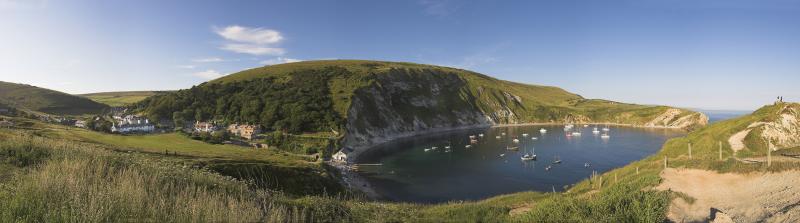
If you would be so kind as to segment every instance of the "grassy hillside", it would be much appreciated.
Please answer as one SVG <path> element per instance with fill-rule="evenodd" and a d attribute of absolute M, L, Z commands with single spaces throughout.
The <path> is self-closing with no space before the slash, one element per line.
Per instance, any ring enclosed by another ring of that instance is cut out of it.
<path fill-rule="evenodd" d="M 6 104 L 17 108 L 30 110 L 52 114 L 65 115 L 95 114 L 100 112 L 107 107 L 107 106 L 82 97 L 28 85 L 4 82 L 0 81 L 0 103 Z"/>
<path fill-rule="evenodd" d="M 148 97 L 161 93 L 165 93 L 166 92 L 152 91 L 131 91 L 127 92 L 107 92 L 86 94 L 79 95 L 88 98 L 96 102 L 105 104 L 111 106 L 124 106 L 136 103 L 143 100 Z"/>
<path fill-rule="evenodd" d="M 148 98 L 136 104 L 138 110 L 154 119 L 172 119 L 178 122 L 196 120 L 214 120 L 224 123 L 242 122 L 259 123 L 269 130 L 282 130 L 294 133 L 344 131 L 353 132 L 351 127 L 382 128 L 381 122 L 392 122 L 403 119 L 410 123 L 417 120 L 432 126 L 463 120 L 463 114 L 471 114 L 468 122 L 476 123 L 487 117 L 494 123 L 565 122 L 611 122 L 638 125 L 644 125 L 658 116 L 668 111 L 669 107 L 636 105 L 600 100 L 587 99 L 559 88 L 517 83 L 500 80 L 478 73 L 454 68 L 408 63 L 352 60 L 331 60 L 327 61 L 309 61 L 276 65 L 242 71 L 192 88 Z M 697 115 L 697 119 L 703 119 L 699 113 L 681 110 L 679 115 L 664 121 L 673 122 L 684 116 Z M 365 123 L 354 123 L 354 113 L 362 114 L 358 119 Z M 397 112 L 395 116 L 385 116 L 386 111 Z M 358 107 L 351 106 L 354 101 L 359 101 Z"/>

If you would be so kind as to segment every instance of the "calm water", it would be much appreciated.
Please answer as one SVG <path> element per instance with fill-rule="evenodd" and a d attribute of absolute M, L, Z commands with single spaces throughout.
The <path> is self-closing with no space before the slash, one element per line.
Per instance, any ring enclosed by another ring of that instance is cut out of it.
<path fill-rule="evenodd" d="M 413 138 L 383 145 L 361 156 L 358 163 L 384 164 L 380 166 L 361 166 L 361 175 L 369 181 L 377 192 L 390 200 L 428 203 L 441 202 L 452 200 L 477 200 L 501 194 L 532 190 L 550 191 L 554 188 L 560 192 L 565 185 L 573 184 L 588 177 L 593 171 L 604 172 L 640 159 L 657 152 L 667 139 L 683 135 L 683 131 L 662 129 L 650 129 L 623 127 L 610 127 L 610 139 L 604 139 L 592 133 L 592 127 L 575 126 L 583 135 L 567 137 L 562 126 L 518 126 L 454 132 L 430 136 Z M 485 136 L 470 148 L 464 148 L 469 142 L 469 135 L 477 135 L 482 132 Z M 525 154 L 526 150 L 538 156 L 536 161 L 521 161 L 520 157 Z M 520 151 L 510 151 L 505 148 L 509 145 L 519 146 Z M 434 146 L 439 149 L 426 152 L 423 150 Z M 561 164 L 552 164 L 556 157 L 560 158 Z M 539 132 L 540 127 L 548 130 L 544 135 Z M 444 146 L 451 146 L 451 152 L 445 152 Z M 507 134 L 500 139 L 494 138 L 504 132 Z M 514 137 L 521 141 L 517 144 L 513 142 Z M 529 133 L 528 137 L 522 138 L 522 133 Z M 584 167 L 585 163 L 589 163 L 591 167 Z M 546 170 L 546 166 L 553 166 L 550 170 Z"/>

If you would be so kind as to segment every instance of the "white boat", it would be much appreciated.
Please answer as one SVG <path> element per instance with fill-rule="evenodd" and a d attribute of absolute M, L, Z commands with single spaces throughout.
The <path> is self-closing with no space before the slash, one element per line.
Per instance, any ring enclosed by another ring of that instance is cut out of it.
<path fill-rule="evenodd" d="M 478 140 L 474 139 L 469 141 L 471 142 L 469 143 L 473 144 L 477 144 L 478 142 Z"/>
<path fill-rule="evenodd" d="M 584 166 L 586 168 L 590 167 L 591 165 L 589 163 L 585 163 Z"/>
<path fill-rule="evenodd" d="M 581 132 L 572 132 L 571 135 L 574 136 L 581 136 Z"/>
<path fill-rule="evenodd" d="M 494 138 L 498 139 L 501 139 L 501 136 L 497 136 Z"/>
<path fill-rule="evenodd" d="M 509 150 L 515 151 L 520 149 L 518 148 L 520 147 L 508 147 L 508 145 L 506 149 Z"/>
<path fill-rule="evenodd" d="M 610 135 L 603 133 L 605 134 L 601 135 L 601 138 L 604 139 L 609 139 L 610 137 Z"/>
<path fill-rule="evenodd" d="M 435 150 L 439 148 L 437 147 L 435 147 L 435 146 L 430 149 Z"/>
<path fill-rule="evenodd" d="M 450 149 L 452 147 L 448 146 L 443 147 L 446 149 Z"/>
<path fill-rule="evenodd" d="M 522 134 L 523 137 L 526 137 L 530 134 L 525 133 Z"/>
<path fill-rule="evenodd" d="M 584 128 L 588 127 L 588 125 L 583 125 Z"/>
<path fill-rule="evenodd" d="M 549 165 L 544 169 L 547 171 L 549 171 L 552 167 L 553 166 Z"/>
<path fill-rule="evenodd" d="M 502 153 L 498 156 L 500 157 L 504 157 L 505 155 L 506 154 Z"/>
<path fill-rule="evenodd" d="M 600 131 L 598 130 L 599 129 L 595 127 L 592 132 L 594 135 L 595 133 L 595 135 L 600 133 Z"/>
<path fill-rule="evenodd" d="M 611 131 L 610 130 L 608 126 L 607 124 L 606 127 L 605 126 L 602 130 L 605 132 Z"/>
<path fill-rule="evenodd" d="M 533 137 L 530 139 L 534 140 L 538 140 L 538 138 L 537 137 Z"/>
<path fill-rule="evenodd" d="M 521 157 L 522 162 L 523 161 L 527 161 L 534 160 L 536 159 L 535 151 L 533 154 L 529 153 L 527 153 Z M 533 150 L 533 147 L 532 148 Z"/>
<path fill-rule="evenodd" d="M 513 139 L 514 144 L 515 143 L 519 143 L 521 141 L 518 139 Z"/>
<path fill-rule="evenodd" d="M 555 156 L 553 163 L 554 164 L 560 164 L 562 162 L 558 156 Z"/>
<path fill-rule="evenodd" d="M 429 148 L 425 148 L 424 151 L 427 152 L 431 151 L 433 149 Z"/>
<path fill-rule="evenodd" d="M 479 134 L 479 137 L 484 137 L 484 134 Z"/>
<path fill-rule="evenodd" d="M 469 137 L 470 139 L 474 139 L 477 137 L 474 135 L 470 135 Z"/>
<path fill-rule="evenodd" d="M 546 129 L 542 128 L 538 131 L 541 133 L 545 133 L 548 131 Z"/>
<path fill-rule="evenodd" d="M 502 132 L 501 135 L 504 136 L 507 134 L 504 132 Z"/>
<path fill-rule="evenodd" d="M 465 145 L 465 148 L 471 148 L 471 145 Z"/>

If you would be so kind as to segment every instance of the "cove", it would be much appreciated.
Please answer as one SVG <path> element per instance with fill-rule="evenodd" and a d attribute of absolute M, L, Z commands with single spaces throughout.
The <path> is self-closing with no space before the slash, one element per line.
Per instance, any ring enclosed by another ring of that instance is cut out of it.
<path fill-rule="evenodd" d="M 459 200 L 478 200 L 498 195 L 526 191 L 563 191 L 565 187 L 587 178 L 595 171 L 602 173 L 656 153 L 668 139 L 684 135 L 685 131 L 673 129 L 645 128 L 610 126 L 607 133 L 601 129 L 607 126 L 591 125 L 587 126 L 577 125 L 571 130 L 564 129 L 564 125 L 528 125 L 465 130 L 402 139 L 376 146 L 358 157 L 355 163 L 379 165 L 359 165 L 358 174 L 367 181 L 378 194 L 387 200 L 401 202 L 435 203 Z M 527 153 L 536 154 L 536 160 L 524 161 L 520 158 Z M 470 136 L 475 136 L 477 143 L 470 141 Z M 609 137 L 601 137 L 605 132 Z M 600 132 L 593 132 L 595 127 Z M 517 146 L 518 150 L 509 149 Z"/>

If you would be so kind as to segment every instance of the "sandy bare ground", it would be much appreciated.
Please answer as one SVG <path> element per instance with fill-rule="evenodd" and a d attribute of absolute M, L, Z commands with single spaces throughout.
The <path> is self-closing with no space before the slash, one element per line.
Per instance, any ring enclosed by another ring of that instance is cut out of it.
<path fill-rule="evenodd" d="M 665 169 L 661 174 L 663 181 L 656 189 L 681 192 L 695 199 L 692 203 L 680 198 L 673 200 L 668 212 L 668 219 L 677 222 L 702 222 L 713 220 L 711 216 L 717 216 L 715 222 L 726 222 L 722 218 L 729 218 L 734 222 L 800 222 L 800 171 L 788 171 L 777 173 L 734 174 L 730 173 L 721 174 L 713 171 L 692 169 Z M 723 213 L 716 213 L 712 210 L 718 210 Z"/>
<path fill-rule="evenodd" d="M 744 142 L 743 141 L 744 139 L 749 133 L 752 129 L 747 129 L 732 135 L 729 139 L 728 141 L 733 151 L 736 152 L 745 148 Z"/>

